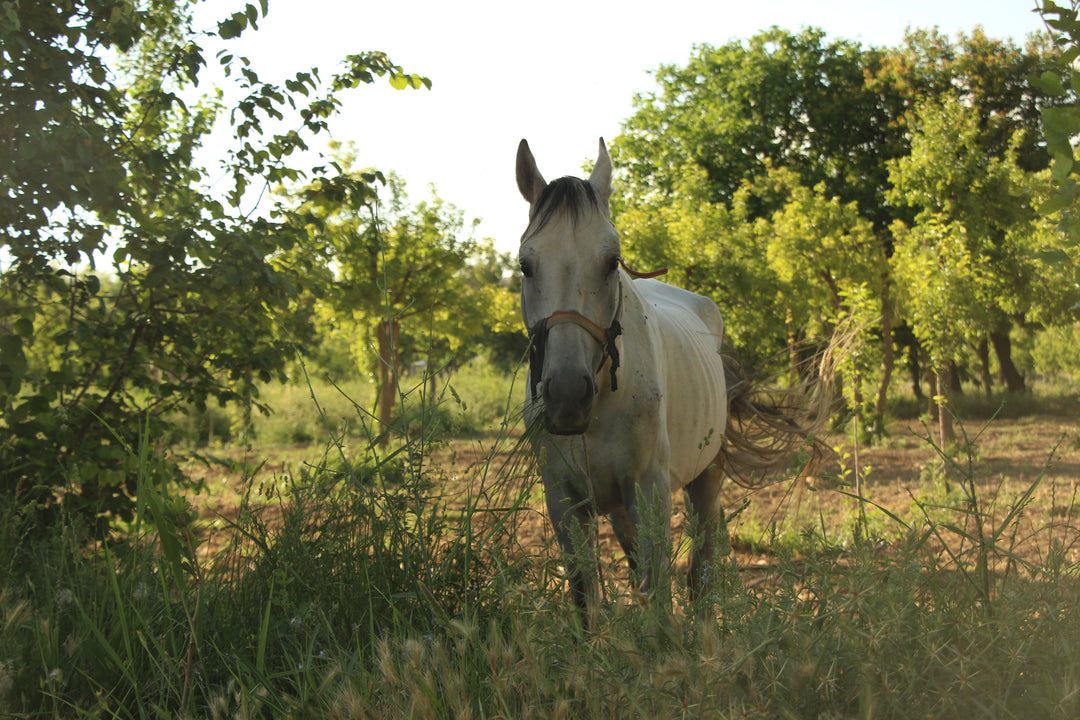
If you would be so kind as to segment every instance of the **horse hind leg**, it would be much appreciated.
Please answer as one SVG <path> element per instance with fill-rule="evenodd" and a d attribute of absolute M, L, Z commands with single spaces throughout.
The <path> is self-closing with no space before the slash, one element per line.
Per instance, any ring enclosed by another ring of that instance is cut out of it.
<path fill-rule="evenodd" d="M 614 533 L 628 561 L 631 577 L 636 577 L 638 566 L 636 552 L 637 535 L 633 523 L 627 511 L 623 506 L 607 515 Z"/>
<path fill-rule="evenodd" d="M 696 601 L 708 595 L 710 588 L 716 581 L 718 570 L 715 563 L 715 556 L 718 534 L 727 531 L 720 495 L 724 477 L 722 466 L 717 461 L 706 469 L 687 486 L 687 497 L 691 511 L 696 520 L 696 532 L 692 542 L 690 564 L 688 578 L 691 600 Z"/>

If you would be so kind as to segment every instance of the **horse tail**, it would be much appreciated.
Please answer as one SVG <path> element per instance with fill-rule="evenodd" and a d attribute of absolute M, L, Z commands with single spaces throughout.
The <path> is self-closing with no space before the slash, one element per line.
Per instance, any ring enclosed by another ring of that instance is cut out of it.
<path fill-rule="evenodd" d="M 746 487 L 760 487 L 786 479 L 788 470 L 794 469 L 799 477 L 811 474 L 818 463 L 833 451 L 820 437 L 828 424 L 835 403 L 834 378 L 838 363 L 851 342 L 853 334 L 849 328 L 836 331 L 828 346 L 803 363 L 802 380 L 793 386 L 781 387 L 777 385 L 782 373 L 761 376 L 749 373 L 733 358 L 725 356 L 724 365 L 728 396 L 728 420 L 724 435 L 723 456 L 727 475 L 740 485 Z"/>

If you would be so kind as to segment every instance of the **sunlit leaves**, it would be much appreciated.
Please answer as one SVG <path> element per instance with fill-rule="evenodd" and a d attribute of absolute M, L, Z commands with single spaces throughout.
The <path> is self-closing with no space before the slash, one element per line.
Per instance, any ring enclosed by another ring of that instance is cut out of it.
<path fill-rule="evenodd" d="M 1066 7 L 1044 0 L 1038 8 L 1045 22 L 1055 32 L 1054 44 L 1061 49 L 1061 54 L 1052 68 L 1030 78 L 1033 84 L 1059 100 L 1042 108 L 1043 130 L 1048 150 L 1054 159 L 1053 179 L 1056 191 L 1039 207 L 1039 212 L 1046 216 L 1057 216 L 1071 246 L 1080 245 L 1080 217 L 1077 212 L 1080 201 L 1076 177 L 1074 142 L 1080 134 L 1080 76 L 1075 65 L 1080 53 L 1080 20 L 1075 2 Z M 1076 278 L 1080 283 L 1080 268 L 1076 268 Z"/>
<path fill-rule="evenodd" d="M 431 89 L 431 79 L 417 75 L 405 73 L 401 67 L 391 62 L 386 53 L 376 52 L 348 55 L 345 60 L 346 69 L 333 77 L 332 88 L 337 89 L 372 83 L 376 77 L 388 76 L 391 86 L 400 89 L 425 87 Z"/>
<path fill-rule="evenodd" d="M 36 503 L 44 522 L 61 501 L 96 524 L 129 509 L 131 473 L 124 459 L 142 431 L 163 438 L 165 413 L 181 404 L 238 403 L 245 413 L 258 406 L 258 384 L 280 375 L 310 331 L 309 316 L 293 311 L 311 277 L 311 263 L 289 254 L 307 240 L 307 223 L 285 207 L 255 209 L 259 199 L 248 191 L 313 179 L 294 161 L 340 107 L 339 92 L 381 76 L 408 89 L 431 84 L 393 64 L 383 53 L 352 57 L 345 72 L 324 85 L 316 69 L 301 69 L 279 84 L 266 81 L 245 57 L 224 50 L 217 57 L 228 82 L 236 83 L 241 97 L 230 110 L 221 105 L 227 94 L 214 87 L 202 98 L 190 99 L 206 66 L 202 44 L 208 36 L 192 29 L 188 0 L 142 6 L 124 0 L 53 3 L 0 4 L 0 42 L 6 63 L 0 81 L 0 162 L 4 167 L 5 202 L 0 205 L 4 265 L 0 280 L 0 436 L 0 493 L 23 488 L 21 502 Z M 232 122 L 233 150 L 223 160 L 233 185 L 207 191 L 207 172 L 195 163 L 195 153 L 221 114 Z M 256 28 L 267 13 L 267 0 L 245 5 L 217 24 L 217 39 L 230 40 Z M 370 198 L 376 175 L 336 183 L 332 163 L 313 172 L 330 172 L 325 185 L 353 197 Z M 113 264 L 91 272 L 86 263 Z"/>
<path fill-rule="evenodd" d="M 412 205 L 405 193 L 404 182 L 396 175 L 354 169 L 355 150 L 339 148 L 334 161 L 341 173 L 331 181 L 318 180 L 294 194 L 300 205 L 297 217 L 306 217 L 309 240 L 295 250 L 294 255 L 317 258 L 325 286 L 317 306 L 319 315 L 328 318 L 323 328 L 347 333 L 356 363 L 367 372 L 378 372 L 385 389 L 379 400 L 381 418 L 388 422 L 397 391 L 384 392 L 396 369 L 422 360 L 433 370 L 453 360 L 459 352 L 476 353 L 472 345 L 495 325 L 512 323 L 516 331 L 518 314 L 512 296 L 500 286 L 507 261 L 496 256 L 490 244 L 464 234 L 463 213 L 434 194 L 428 199 Z M 485 279 L 481 271 L 486 265 L 491 271 Z"/>
<path fill-rule="evenodd" d="M 233 39 L 240 36 L 248 27 L 254 30 L 258 30 L 257 23 L 260 17 L 260 9 L 249 3 L 243 11 L 233 13 L 226 19 L 218 23 L 218 35 L 223 39 Z M 268 8 L 268 0 L 260 0 L 262 16 L 265 16 Z"/>

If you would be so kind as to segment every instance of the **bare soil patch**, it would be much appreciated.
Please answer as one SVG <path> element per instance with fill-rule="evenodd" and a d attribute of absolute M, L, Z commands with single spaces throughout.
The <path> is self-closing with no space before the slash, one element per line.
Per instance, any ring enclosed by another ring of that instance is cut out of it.
<path fill-rule="evenodd" d="M 725 512 L 735 516 L 728 525 L 739 566 L 749 571 L 771 565 L 770 540 L 775 534 L 811 527 L 841 541 L 850 535 L 859 513 L 859 503 L 852 495 L 861 490 L 872 533 L 880 533 L 883 543 L 900 535 L 904 529 L 890 514 L 915 528 L 947 516 L 962 526 L 971 521 L 971 514 L 949 509 L 968 507 L 959 484 L 967 476 L 974 478 L 974 490 L 987 530 L 999 527 L 1032 484 L 1039 481 L 1018 522 L 1005 534 L 1006 550 L 1036 563 L 1043 560 L 1054 542 L 1062 544 L 1067 563 L 1080 563 L 1080 426 L 1075 418 L 1030 417 L 1012 420 L 999 420 L 967 432 L 973 441 L 971 455 L 960 453 L 946 461 L 926 438 L 926 429 L 914 422 L 895 425 L 882 446 L 856 448 L 847 437 L 831 438 L 837 453 L 809 477 L 748 490 L 729 482 L 724 491 Z M 488 439 L 457 439 L 434 457 L 447 474 L 447 502 L 478 489 L 477 465 L 486 465 L 494 472 L 508 462 L 512 445 L 492 451 Z M 524 548 L 550 548 L 553 541 L 538 484 L 528 511 L 519 518 L 518 535 Z M 599 544 L 601 553 L 616 560 L 623 555 L 609 527 L 602 520 Z M 681 494 L 677 493 L 672 520 L 673 536 L 678 543 L 688 522 Z M 682 547 L 676 563 L 685 570 L 686 550 Z"/>
<path fill-rule="evenodd" d="M 772 564 L 770 542 L 777 534 L 812 527 L 841 542 L 859 517 L 855 480 L 858 475 L 872 534 L 880 533 L 884 543 L 896 538 L 904 529 L 890 514 L 915 527 L 926 524 L 927 516 L 965 505 L 958 483 L 964 476 L 941 471 L 945 463 L 925 437 L 925 429 L 917 423 L 894 424 L 886 442 L 876 447 L 854 447 L 848 438 L 836 436 L 830 440 L 838 453 L 809 477 L 750 490 L 728 483 L 724 493 L 725 510 L 734 517 L 729 524 L 738 565 L 749 573 Z M 975 441 L 972 458 L 962 454 L 952 460 L 975 480 L 975 492 L 989 527 L 998 527 L 1031 484 L 1039 480 L 1019 523 L 1007 533 L 1010 551 L 1039 563 L 1057 542 L 1069 563 L 1080 563 L 1080 425 L 1076 417 L 1045 416 L 995 421 L 983 428 L 969 431 Z M 516 437 L 496 443 L 492 436 L 453 439 L 429 458 L 442 480 L 442 501 L 450 510 L 461 509 L 467 497 L 491 495 L 491 488 L 501 483 L 531 487 L 527 505 L 515 515 L 517 541 L 526 553 L 555 557 L 540 484 L 528 472 L 528 449 L 517 448 Z M 322 448 L 260 448 L 248 454 L 227 453 L 234 466 L 193 466 L 188 470 L 203 478 L 210 491 L 193 499 L 207 532 L 206 554 L 218 550 L 228 534 L 222 527 L 235 515 L 245 483 L 239 464 L 258 469 L 256 485 L 298 473 L 305 463 L 319 463 L 325 454 Z M 598 548 L 616 573 L 626 574 L 622 554 L 606 522 L 602 522 Z M 676 544 L 682 539 L 687 519 L 680 493 L 675 499 L 672 527 Z M 676 563 L 684 567 L 687 559 L 683 542 Z M 493 507 L 506 498 L 492 498 Z"/>

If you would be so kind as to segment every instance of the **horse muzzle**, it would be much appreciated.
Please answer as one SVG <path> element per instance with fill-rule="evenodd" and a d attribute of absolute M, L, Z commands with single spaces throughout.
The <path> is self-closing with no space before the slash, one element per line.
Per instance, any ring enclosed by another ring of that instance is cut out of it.
<path fill-rule="evenodd" d="M 597 393 L 597 383 L 593 376 L 571 371 L 555 372 L 542 383 L 541 395 L 549 433 L 561 435 L 571 435 L 582 434 L 588 429 L 591 419 L 594 399 Z"/>

